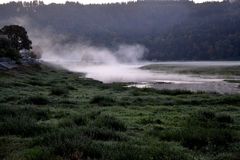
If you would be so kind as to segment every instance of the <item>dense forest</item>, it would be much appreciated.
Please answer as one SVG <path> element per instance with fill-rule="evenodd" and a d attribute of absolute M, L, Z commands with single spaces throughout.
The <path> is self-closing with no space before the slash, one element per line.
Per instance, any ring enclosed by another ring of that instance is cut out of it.
<path fill-rule="evenodd" d="M 42 2 L 35 1 L 30 3 L 26 2 L 14 2 L 0 5 L 0 25 L 10 18 L 15 17 L 26 17 L 30 18 L 33 26 L 43 28 L 49 27 L 57 33 L 68 35 L 72 41 L 82 39 L 90 41 L 95 45 L 100 45 L 113 48 L 119 44 L 125 43 L 128 44 L 141 44 L 148 48 L 148 53 L 146 53 L 144 58 L 150 60 L 240 60 L 240 5 L 239 1 L 212 2 L 197 4 L 193 2 L 183 0 L 179 1 L 154 1 L 146 0 L 144 1 L 130 2 L 126 3 L 83 5 L 79 3 L 67 2 L 64 4 L 53 4 L 46 5 Z"/>

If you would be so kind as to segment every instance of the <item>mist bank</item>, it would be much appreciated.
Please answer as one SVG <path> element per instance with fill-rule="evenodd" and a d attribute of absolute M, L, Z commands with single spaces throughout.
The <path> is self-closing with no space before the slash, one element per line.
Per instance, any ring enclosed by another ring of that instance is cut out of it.
<path fill-rule="evenodd" d="M 148 49 L 140 44 L 129 45 L 125 44 L 119 44 L 115 49 L 104 47 L 95 46 L 88 42 L 84 41 L 77 41 L 73 43 L 66 43 L 67 36 L 62 34 L 61 35 L 57 35 L 53 33 L 49 30 L 45 30 L 35 29 L 31 27 L 31 23 L 26 19 L 17 18 L 15 21 L 19 21 L 29 28 L 29 35 L 33 42 L 33 49 L 35 53 L 40 53 L 40 59 L 44 62 L 60 67 L 72 72 L 84 73 L 86 77 L 100 81 L 106 83 L 122 82 L 129 83 L 156 83 L 160 82 L 169 83 L 185 84 L 186 83 L 200 83 L 222 81 L 222 79 L 214 79 L 195 77 L 188 75 L 177 74 L 173 72 L 172 73 L 168 73 L 163 70 L 154 71 L 141 69 L 142 66 L 148 65 L 156 63 L 156 62 L 145 61 L 143 57 L 148 53 Z"/>
<path fill-rule="evenodd" d="M 82 5 L 75 3 L 57 4 L 43 5 L 45 4 L 12 3 L 0 5 L 0 23 L 15 17 L 24 17 L 30 21 L 34 27 L 42 29 L 48 29 L 57 34 L 67 35 L 69 38 L 64 41 L 67 43 L 74 43 L 77 41 L 89 42 L 91 45 L 109 48 L 111 50 L 117 50 L 120 44 L 125 44 L 132 45 L 139 44 L 148 48 L 149 52 L 143 56 L 143 59 L 160 61 L 165 60 L 240 60 L 240 3 L 218 2 L 205 3 L 201 4 L 196 4 L 192 2 L 174 2 L 140 1 L 120 4 L 88 5 Z"/>
<path fill-rule="evenodd" d="M 178 74 L 173 71 L 167 73 L 161 65 L 158 70 L 143 70 L 156 63 L 144 60 L 144 55 L 150 51 L 144 46 L 140 44 L 118 44 L 118 46 L 114 48 L 110 48 L 102 46 L 96 46 L 87 41 L 80 40 L 70 43 L 68 40 L 68 35 L 61 34 L 57 34 L 48 29 L 35 28 L 29 18 L 24 17 L 10 18 L 6 23 L 11 24 L 17 23 L 27 27 L 30 38 L 33 44 L 33 51 L 41 61 L 46 62 L 73 72 L 78 72 L 85 73 L 86 77 L 101 81 L 105 83 L 121 82 L 134 83 L 163 83 L 186 84 L 200 84 L 208 82 L 219 82 L 224 80 L 220 79 L 205 77 L 195 77 L 191 75 L 182 74 Z M 228 64 L 228 62 L 217 63 L 207 62 L 158 62 L 158 63 L 166 66 L 170 65 L 173 70 L 172 65 L 180 67 L 184 66 L 193 67 L 212 66 L 237 65 L 234 63 Z M 146 68 L 145 65 L 148 65 Z"/>

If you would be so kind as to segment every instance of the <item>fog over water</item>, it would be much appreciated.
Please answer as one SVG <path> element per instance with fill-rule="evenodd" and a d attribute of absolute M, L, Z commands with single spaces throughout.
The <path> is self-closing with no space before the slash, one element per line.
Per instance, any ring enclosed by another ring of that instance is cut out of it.
<path fill-rule="evenodd" d="M 132 82 L 135 87 L 151 87 L 161 89 L 184 89 L 195 91 L 207 91 L 225 93 L 234 93 L 239 92 L 239 88 L 234 84 L 224 82 L 222 78 L 210 76 L 200 76 L 185 74 L 177 74 L 173 72 L 166 72 L 163 70 L 146 70 L 140 69 L 140 67 L 151 64 L 172 65 L 194 67 L 219 66 L 231 66 L 240 65 L 240 62 L 144 62 L 142 59 L 143 55 L 148 52 L 148 49 L 139 44 L 120 44 L 114 49 L 110 49 L 105 47 L 93 46 L 91 43 L 83 41 L 77 41 L 73 43 L 66 43 L 67 37 L 65 35 L 53 34 L 50 28 L 41 29 L 33 27 L 30 20 L 26 17 L 16 17 L 4 22 L 4 24 L 12 24 L 17 23 L 27 28 L 29 36 L 33 43 L 33 51 L 41 53 L 41 60 L 71 71 L 85 73 L 86 77 L 101 81 L 105 83 L 120 82 Z"/>
<path fill-rule="evenodd" d="M 191 76 L 187 75 L 170 73 L 160 72 L 145 70 L 140 69 L 140 67 L 146 65 L 144 64 L 149 64 L 149 63 L 129 64 L 101 64 L 97 65 L 93 64 L 82 65 L 81 63 L 77 64 L 73 64 L 73 63 L 70 64 L 66 62 L 63 66 L 72 71 L 77 72 L 81 72 L 86 73 L 86 77 L 101 81 L 105 83 L 120 82 L 139 82 L 137 83 L 146 82 L 164 82 L 169 83 L 167 82 L 176 83 L 199 83 L 217 81 L 222 81 L 222 79 L 209 79 Z"/>
<path fill-rule="evenodd" d="M 147 48 L 139 44 L 134 44 L 130 45 L 126 44 L 121 44 L 115 49 L 111 49 L 104 47 L 98 47 L 94 46 L 89 43 L 85 42 L 65 43 L 60 43 L 66 38 L 62 35 L 54 35 L 48 31 L 44 31 L 45 34 L 40 33 L 38 30 L 33 30 L 30 32 L 30 36 L 36 46 L 40 46 L 42 54 L 41 55 L 41 60 L 46 62 L 60 66 L 70 71 L 77 72 L 85 73 L 86 77 L 101 81 L 105 83 L 120 82 L 147 83 L 154 83 L 161 82 L 179 84 L 200 84 L 208 82 L 220 82 L 224 80 L 217 77 L 206 77 L 181 74 L 171 73 L 159 70 L 157 71 L 140 69 L 140 67 L 151 64 L 173 65 L 182 66 L 186 66 L 190 67 L 193 66 L 197 67 L 216 66 L 229 66 L 240 65 L 240 62 L 168 62 L 144 62 L 142 59 L 143 55 L 148 52 Z"/>

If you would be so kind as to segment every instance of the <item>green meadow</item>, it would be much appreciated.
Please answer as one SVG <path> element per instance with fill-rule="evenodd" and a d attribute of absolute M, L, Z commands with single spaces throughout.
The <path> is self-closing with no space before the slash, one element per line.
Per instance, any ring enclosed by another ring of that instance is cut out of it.
<path fill-rule="evenodd" d="M 216 93 L 195 92 L 175 90 L 164 90 L 129 88 L 120 83 L 106 84 L 93 80 L 84 78 L 84 75 L 44 66 L 24 67 L 8 71 L 0 71 L 0 159 L 9 160 L 88 160 L 94 159 L 109 160 L 237 160 L 240 156 L 240 94 L 228 94 L 224 95 Z"/>

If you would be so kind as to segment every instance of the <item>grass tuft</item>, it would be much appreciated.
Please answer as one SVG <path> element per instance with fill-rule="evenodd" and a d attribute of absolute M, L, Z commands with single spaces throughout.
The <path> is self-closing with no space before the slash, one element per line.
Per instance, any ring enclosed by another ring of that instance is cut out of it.
<path fill-rule="evenodd" d="M 92 98 L 90 102 L 90 104 L 95 104 L 101 106 L 112 106 L 116 104 L 116 100 L 111 97 L 101 96 L 96 96 Z"/>
<path fill-rule="evenodd" d="M 98 117 L 95 121 L 95 125 L 99 126 L 97 127 L 107 128 L 118 131 L 126 131 L 127 129 L 126 125 L 120 120 L 112 116 L 106 115 Z"/>

